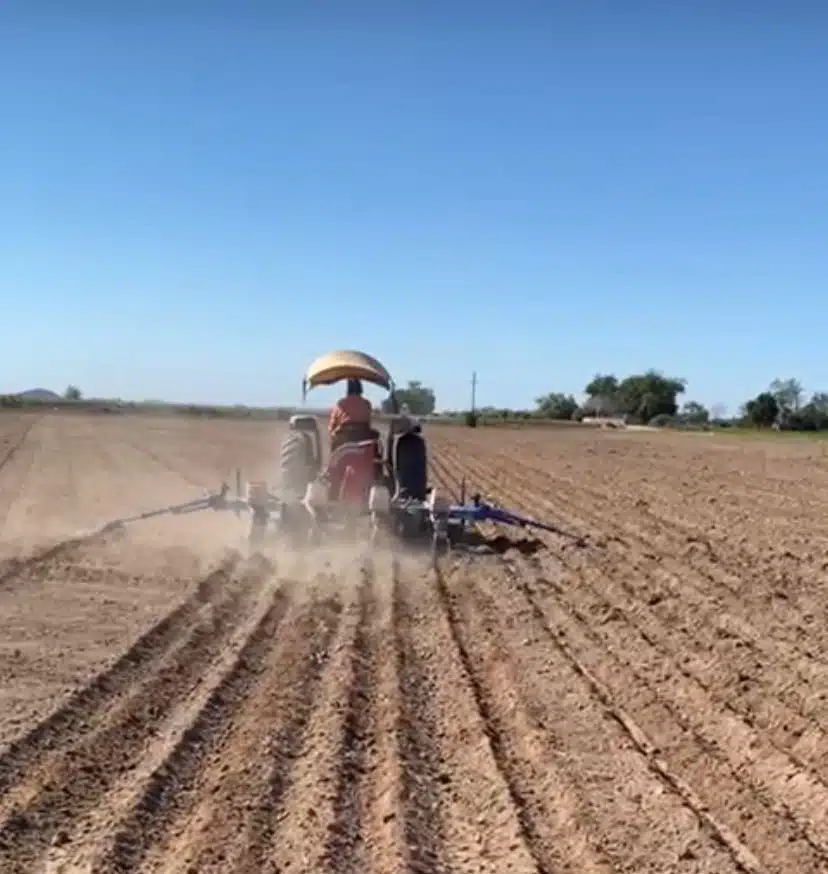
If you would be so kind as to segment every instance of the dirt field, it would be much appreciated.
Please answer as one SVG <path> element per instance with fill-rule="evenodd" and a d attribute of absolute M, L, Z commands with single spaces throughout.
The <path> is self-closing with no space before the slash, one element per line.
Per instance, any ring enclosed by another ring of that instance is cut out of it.
<path fill-rule="evenodd" d="M 819 443 L 560 430 L 431 429 L 434 479 L 453 490 L 463 476 L 485 495 L 586 536 L 585 547 L 557 535 L 543 535 L 544 550 L 511 549 L 500 556 L 450 559 L 438 576 L 421 556 L 378 554 L 367 564 L 342 550 L 312 560 L 281 555 L 245 562 L 225 548 L 244 523 L 211 515 L 145 523 L 126 540 L 72 539 L 111 517 L 190 497 L 217 485 L 240 462 L 250 475 L 267 476 L 279 437 L 275 425 L 98 417 L 0 416 L 0 872 L 62 872 L 256 872 L 603 874 L 771 872 L 815 874 L 828 871 L 828 532 L 828 457 Z"/>

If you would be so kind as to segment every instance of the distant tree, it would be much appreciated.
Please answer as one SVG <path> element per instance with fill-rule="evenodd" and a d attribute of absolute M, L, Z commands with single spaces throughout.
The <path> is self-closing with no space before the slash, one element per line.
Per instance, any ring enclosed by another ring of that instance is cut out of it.
<path fill-rule="evenodd" d="M 752 424 L 757 427 L 769 427 L 776 422 L 779 412 L 779 405 L 776 397 L 770 392 L 763 392 L 745 404 L 745 418 Z"/>
<path fill-rule="evenodd" d="M 544 418 L 559 420 L 566 419 L 571 419 L 573 415 L 578 409 L 578 404 L 574 397 L 570 394 L 559 393 L 551 392 L 536 399 L 536 413 L 540 416 Z"/>
<path fill-rule="evenodd" d="M 818 392 L 812 395 L 811 399 L 797 410 L 787 413 L 784 418 L 784 426 L 792 430 L 819 431 L 828 429 L 828 393 Z"/>
<path fill-rule="evenodd" d="M 436 407 L 436 396 L 432 389 L 422 385 L 420 381 L 409 381 L 407 387 L 395 389 L 395 393 L 397 404 L 401 409 L 405 404 L 412 415 L 419 416 L 431 415 Z M 384 400 L 381 407 L 383 413 L 393 413 L 393 399 L 389 397 Z"/>
<path fill-rule="evenodd" d="M 588 397 L 582 406 L 582 414 L 589 416 L 615 416 L 618 412 L 618 398 L 614 395 L 593 395 Z"/>
<path fill-rule="evenodd" d="M 591 398 L 605 397 L 609 398 L 614 396 L 618 390 L 619 386 L 619 381 L 616 376 L 609 374 L 596 374 L 590 382 L 585 388 L 585 393 Z"/>
<path fill-rule="evenodd" d="M 64 393 L 64 399 L 72 401 L 78 401 L 82 399 L 82 393 L 80 389 L 75 385 L 69 385 L 66 389 Z"/>
<path fill-rule="evenodd" d="M 644 373 L 627 377 L 619 384 L 616 394 L 619 410 L 623 414 L 636 417 L 641 421 L 647 422 L 655 416 L 663 414 L 674 416 L 678 410 L 677 397 L 686 390 L 686 381 L 682 379 L 667 377 L 654 369 Z"/>
<path fill-rule="evenodd" d="M 710 412 L 701 404 L 694 401 L 688 401 L 683 406 L 681 412 L 681 418 L 689 424 L 698 425 L 704 425 L 708 423 L 710 419 Z"/>
<path fill-rule="evenodd" d="M 817 392 L 812 395 L 808 405 L 810 405 L 822 413 L 828 415 L 828 392 Z"/>
<path fill-rule="evenodd" d="M 801 405 L 804 392 L 801 382 L 795 378 L 782 379 L 778 378 L 772 381 L 769 388 L 769 392 L 775 397 L 778 407 L 781 412 L 794 412 L 798 411 Z"/>

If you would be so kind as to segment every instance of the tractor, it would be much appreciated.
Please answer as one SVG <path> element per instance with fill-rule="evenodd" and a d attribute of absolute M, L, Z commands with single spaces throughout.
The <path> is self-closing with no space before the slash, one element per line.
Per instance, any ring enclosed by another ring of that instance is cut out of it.
<path fill-rule="evenodd" d="M 328 353 L 311 364 L 302 383 L 303 402 L 309 390 L 355 378 L 389 391 L 393 411 L 385 437 L 374 427 L 357 425 L 344 428 L 325 455 L 318 417 L 306 413 L 292 416 L 279 453 L 279 481 L 274 488 L 266 481 L 249 481 L 244 488 L 241 470 L 237 469 L 234 494 L 226 483 L 219 491 L 195 500 L 108 522 L 101 531 L 120 529 L 133 522 L 167 514 L 180 515 L 208 510 L 231 511 L 249 516 L 248 541 L 255 551 L 272 540 L 286 541 L 294 547 L 319 544 L 338 537 L 359 538 L 361 529 L 372 543 L 389 540 L 410 544 L 420 542 L 429 543 L 434 560 L 445 551 L 471 544 L 471 528 L 482 522 L 550 531 L 570 538 L 574 536 L 557 527 L 512 512 L 482 501 L 478 494 L 465 504 L 465 482 L 458 504 L 428 484 L 428 450 L 420 421 L 398 411 L 392 378 L 381 362 L 363 352 L 347 350 Z"/>

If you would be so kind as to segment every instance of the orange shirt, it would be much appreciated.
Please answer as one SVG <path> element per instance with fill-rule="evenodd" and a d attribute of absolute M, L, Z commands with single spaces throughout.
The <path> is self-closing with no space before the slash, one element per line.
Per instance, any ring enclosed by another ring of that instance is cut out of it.
<path fill-rule="evenodd" d="M 371 402 L 359 395 L 348 395 L 338 401 L 331 410 L 328 427 L 329 435 L 334 435 L 344 424 L 357 423 L 370 424 L 372 412 Z"/>

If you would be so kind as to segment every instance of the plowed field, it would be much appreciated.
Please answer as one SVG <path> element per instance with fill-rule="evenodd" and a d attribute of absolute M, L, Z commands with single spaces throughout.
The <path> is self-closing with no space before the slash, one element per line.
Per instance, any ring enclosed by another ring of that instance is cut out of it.
<path fill-rule="evenodd" d="M 338 550 L 312 557 L 278 555 L 246 560 L 228 547 L 244 529 L 236 518 L 211 515 L 142 523 L 125 540 L 77 535 L 112 517 L 188 498 L 217 485 L 238 463 L 252 476 L 267 476 L 279 438 L 273 425 L 97 417 L 4 415 L 0 425 L 0 872 L 44 872 L 250 872 L 602 874 L 828 872 L 828 533 L 828 460 L 819 443 L 561 430 L 430 429 L 434 480 L 455 491 L 461 479 L 507 506 L 544 517 L 584 540 L 549 533 L 492 556 L 449 558 L 438 574 L 417 554 Z"/>

